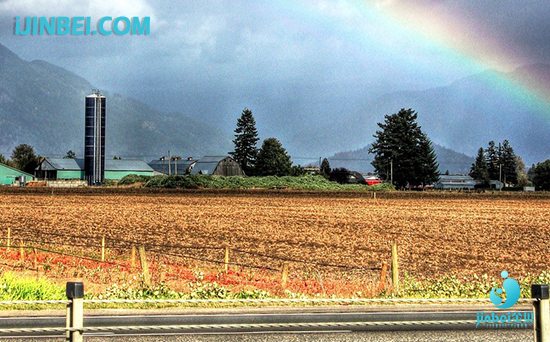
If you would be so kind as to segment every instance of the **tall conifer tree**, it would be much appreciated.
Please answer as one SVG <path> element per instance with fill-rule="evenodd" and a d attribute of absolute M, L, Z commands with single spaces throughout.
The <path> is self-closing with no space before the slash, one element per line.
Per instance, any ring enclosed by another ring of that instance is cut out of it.
<path fill-rule="evenodd" d="M 229 153 L 241 166 L 246 175 L 250 176 L 255 174 L 255 166 L 258 153 L 257 143 L 259 140 L 255 120 L 252 113 L 249 109 L 245 108 L 237 122 L 237 128 L 235 128 L 234 151 Z"/>
<path fill-rule="evenodd" d="M 439 177 L 437 158 L 430 140 L 416 121 L 418 114 L 412 109 L 402 109 L 397 113 L 385 116 L 385 122 L 377 124 L 381 129 L 373 136 L 376 140 L 368 151 L 375 154 L 373 165 L 377 173 L 387 181 L 392 178 L 395 186 L 402 188 L 408 185 L 412 186 L 427 185 L 436 181 Z"/>

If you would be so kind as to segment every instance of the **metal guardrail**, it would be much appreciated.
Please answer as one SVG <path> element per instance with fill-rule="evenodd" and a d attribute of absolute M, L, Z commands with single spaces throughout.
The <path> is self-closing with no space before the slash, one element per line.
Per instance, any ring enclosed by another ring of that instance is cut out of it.
<path fill-rule="evenodd" d="M 137 303 L 152 303 L 183 304 L 273 304 L 293 304 L 297 303 L 320 304 L 363 304 L 380 303 L 384 304 L 407 303 L 490 303 L 489 299 L 445 298 L 441 299 L 403 299 L 399 298 L 389 299 L 371 299 L 367 298 L 349 299 L 324 299 L 320 298 L 288 299 L 267 298 L 265 299 L 164 299 L 132 300 L 118 299 L 112 300 L 84 300 L 84 303 L 93 303 L 97 304 L 114 303 L 122 303 L 126 304 Z M 533 303 L 537 299 L 521 299 L 517 302 L 526 303 Z"/>
<path fill-rule="evenodd" d="M 318 328 L 385 326 L 415 326 L 422 325 L 427 326 L 464 325 L 480 323 L 476 320 L 466 320 L 444 321 L 440 320 L 400 321 L 340 322 L 255 323 L 217 324 L 160 325 L 150 326 L 145 325 L 137 326 L 99 326 L 84 327 L 84 304 L 89 303 L 99 304 L 116 303 L 160 303 L 173 304 L 177 303 L 196 304 L 292 304 L 296 303 L 317 304 L 359 304 L 380 303 L 384 304 L 411 303 L 491 303 L 489 299 L 401 299 L 397 298 L 391 299 L 266 299 L 162 299 L 140 300 L 84 300 L 84 285 L 80 282 L 68 282 L 66 288 L 67 300 L 25 301 L 0 301 L 0 305 L 39 304 L 63 304 L 67 305 L 66 318 L 66 327 L 18 328 L 0 329 L 0 333 L 40 333 L 45 332 L 56 333 L 65 332 L 66 340 L 72 342 L 81 342 L 85 332 L 101 332 L 163 330 L 230 329 L 301 328 L 305 327 Z M 521 299 L 517 302 L 533 304 L 534 317 L 533 321 L 535 342 L 550 342 L 550 306 L 549 285 L 534 284 L 531 288 L 532 298 L 528 299 Z"/>

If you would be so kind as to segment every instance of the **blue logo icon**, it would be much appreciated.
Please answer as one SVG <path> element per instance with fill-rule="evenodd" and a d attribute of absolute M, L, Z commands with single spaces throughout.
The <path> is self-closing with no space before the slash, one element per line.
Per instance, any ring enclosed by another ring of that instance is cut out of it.
<path fill-rule="evenodd" d="M 502 271 L 501 276 L 505 279 L 503 283 L 503 287 L 506 294 L 506 300 L 503 304 L 500 296 L 504 291 L 500 288 L 496 288 L 496 287 L 491 290 L 490 297 L 491 302 L 498 308 L 502 309 L 506 309 L 512 307 L 518 300 L 520 296 L 520 287 L 517 281 L 512 278 L 508 278 L 508 271 Z"/>

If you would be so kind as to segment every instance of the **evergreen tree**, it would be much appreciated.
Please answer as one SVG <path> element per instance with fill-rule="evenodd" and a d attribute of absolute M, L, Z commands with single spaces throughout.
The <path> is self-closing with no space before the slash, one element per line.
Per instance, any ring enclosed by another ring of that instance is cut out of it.
<path fill-rule="evenodd" d="M 534 173 L 536 166 L 535 164 L 532 164 L 530 168 L 528 169 L 527 176 L 529 181 L 532 182 L 533 182 L 534 177 Z"/>
<path fill-rule="evenodd" d="M 477 156 L 475 162 L 471 167 L 470 176 L 478 182 L 484 187 L 488 187 L 490 179 L 489 175 L 488 166 L 485 155 L 484 148 L 479 148 Z"/>
<path fill-rule="evenodd" d="M 67 155 L 62 158 L 64 159 L 76 159 L 76 154 L 71 150 L 70 150 L 65 154 Z"/>
<path fill-rule="evenodd" d="M 279 176 L 286 176 L 291 174 L 292 164 L 290 157 L 277 139 L 273 138 L 264 139 L 262 146 L 259 151 L 256 162 L 256 171 L 259 176 L 268 176 L 272 175 Z"/>
<path fill-rule="evenodd" d="M 330 175 L 331 171 L 330 163 L 329 162 L 327 158 L 324 158 L 321 163 L 320 168 L 320 174 L 324 176 L 324 177 L 328 177 Z"/>
<path fill-rule="evenodd" d="M 30 174 L 34 174 L 35 169 L 38 165 L 38 160 L 39 160 L 38 156 L 34 153 L 34 149 L 32 146 L 25 144 L 21 144 L 16 147 L 12 152 L 11 158 L 15 164 L 15 167 Z"/>
<path fill-rule="evenodd" d="M 518 184 L 517 159 L 514 151 L 507 140 L 504 140 L 502 144 L 499 143 L 498 148 L 494 141 L 490 141 L 486 153 L 486 161 L 490 179 L 493 180 L 500 180 L 505 184 Z"/>
<path fill-rule="evenodd" d="M 256 127 L 256 123 L 252 113 L 249 109 L 245 108 L 237 122 L 237 127 L 235 130 L 235 138 L 233 142 L 235 146 L 234 151 L 229 153 L 233 158 L 233 159 L 239 163 L 246 175 L 254 175 L 256 160 L 258 154 L 257 143 L 259 139 Z"/>
<path fill-rule="evenodd" d="M 431 142 L 425 133 L 421 132 L 418 141 L 416 159 L 417 157 L 416 163 L 418 168 L 415 173 L 415 178 L 408 182 L 412 185 L 426 185 L 434 183 L 439 179 L 440 175 L 438 171 L 437 155 L 436 155 Z"/>
<path fill-rule="evenodd" d="M 543 162 L 537 164 L 533 171 L 533 182 L 538 189 L 543 190 L 550 191 L 550 159 Z"/>
<path fill-rule="evenodd" d="M 397 113 L 385 116 L 385 123 L 377 123 L 381 129 L 373 136 L 376 140 L 369 149 L 369 153 L 375 154 L 372 164 L 379 175 L 387 181 L 391 179 L 391 170 L 393 167 L 393 181 L 396 186 L 402 188 L 407 185 L 416 186 L 429 184 L 439 179 L 438 165 L 436 159 L 437 158 L 430 140 L 422 131 L 416 121 L 418 114 L 412 109 L 402 109 Z"/>
<path fill-rule="evenodd" d="M 499 180 L 500 176 L 500 152 L 496 145 L 494 141 L 490 141 L 487 149 L 486 150 L 486 160 L 489 176 L 491 180 Z"/>
<path fill-rule="evenodd" d="M 502 165 L 502 181 L 506 184 L 517 184 L 518 180 L 517 167 L 517 161 L 515 153 L 513 149 L 509 144 L 508 140 L 504 140 L 502 144 L 500 160 Z"/>
<path fill-rule="evenodd" d="M 7 164 L 7 161 L 5 157 L 1 154 L 0 155 L 0 163 L 3 164 Z"/>

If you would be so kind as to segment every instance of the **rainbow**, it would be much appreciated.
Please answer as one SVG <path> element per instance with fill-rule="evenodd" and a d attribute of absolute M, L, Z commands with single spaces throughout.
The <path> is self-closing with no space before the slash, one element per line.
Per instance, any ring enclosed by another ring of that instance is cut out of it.
<path fill-rule="evenodd" d="M 429 1 L 423 4 L 416 1 L 388 0 L 342 0 L 338 1 L 290 0 L 288 8 L 293 11 L 307 14 L 307 18 L 312 25 L 322 24 L 352 39 L 361 39 L 360 35 L 367 29 L 378 30 L 374 35 L 392 32 L 394 37 L 399 37 L 429 51 L 442 56 L 462 70 L 466 70 L 472 74 L 489 71 L 486 81 L 490 87 L 508 94 L 542 115 L 545 120 L 550 120 L 550 92 L 544 79 L 531 78 L 521 79 L 512 78 L 509 72 L 519 65 L 521 60 L 514 48 L 505 44 L 489 29 L 467 18 L 465 14 L 450 13 L 448 9 L 434 5 Z M 425 66 L 415 66 L 414 61 L 409 61 L 410 67 L 419 69 Z M 373 42 L 365 39 L 363 44 L 373 44 Z M 357 24 L 364 25 L 362 29 L 357 29 Z"/>

